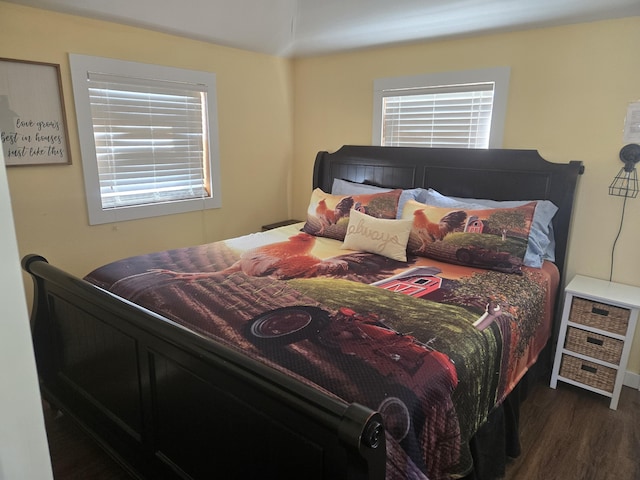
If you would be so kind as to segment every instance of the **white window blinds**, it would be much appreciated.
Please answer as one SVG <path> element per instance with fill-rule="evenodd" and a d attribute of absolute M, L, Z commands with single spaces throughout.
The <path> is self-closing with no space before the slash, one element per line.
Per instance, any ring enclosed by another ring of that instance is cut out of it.
<path fill-rule="evenodd" d="M 494 67 L 485 69 L 438 72 L 399 77 L 374 79 L 372 138 L 373 145 L 447 148 L 501 148 L 506 118 L 510 67 Z"/>
<path fill-rule="evenodd" d="M 452 85 L 384 91 L 382 102 L 382 145 L 391 146 L 473 148 L 489 148 L 495 82 L 484 82 L 461 85 Z"/>
<path fill-rule="evenodd" d="M 96 152 L 101 202 L 104 209 L 211 197 L 208 167 L 207 89 L 206 85 L 88 72 L 88 90 Z"/>

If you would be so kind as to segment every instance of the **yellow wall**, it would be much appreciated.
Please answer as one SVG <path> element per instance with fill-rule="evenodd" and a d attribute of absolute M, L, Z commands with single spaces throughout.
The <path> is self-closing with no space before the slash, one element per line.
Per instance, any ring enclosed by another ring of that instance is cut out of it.
<path fill-rule="evenodd" d="M 93 268 L 111 260 L 141 253 L 203 243 L 257 231 L 261 225 L 289 217 L 289 190 L 293 143 L 291 61 L 134 28 L 0 2 L 0 57 L 20 59 L 60 64 L 73 165 L 14 167 L 7 168 L 20 254 L 35 252 L 46 257 L 53 263 L 77 275 L 84 275 Z M 95 226 L 88 224 L 80 154 L 68 58 L 69 53 L 93 55 L 212 72 L 216 72 L 223 205 L 221 209 Z"/>
<path fill-rule="evenodd" d="M 580 180 L 569 254 L 568 279 L 577 273 L 608 279 L 612 244 L 618 229 L 623 199 L 608 196 L 608 186 L 622 164 L 618 159 L 618 152 L 623 145 L 622 130 L 628 102 L 640 100 L 640 64 L 637 60 L 637 48 L 640 43 L 640 17 L 420 44 L 317 57 L 299 60 L 294 63 L 295 109 L 295 132 L 293 202 L 295 215 L 302 216 L 309 194 L 312 165 L 309 160 L 319 150 L 334 150 L 345 144 L 371 144 L 373 79 L 445 71 L 511 66 L 511 75 L 504 148 L 537 149 L 549 161 L 564 162 L 575 159 L 584 161 L 587 170 Z M 627 201 L 624 228 L 616 249 L 614 281 L 640 286 L 640 198 Z M 633 347 L 629 370 L 640 373 L 640 332 Z"/>
<path fill-rule="evenodd" d="M 207 242 L 255 231 L 264 223 L 291 217 L 303 218 L 311 187 L 313 159 L 318 150 L 334 150 L 345 144 L 371 144 L 373 82 L 376 78 L 510 65 L 511 77 L 504 148 L 534 148 L 551 161 L 583 160 L 587 168 L 578 189 L 567 277 L 580 273 L 608 279 L 611 249 L 621 213 L 622 199 L 608 196 L 606 188 L 621 165 L 618 159 L 627 104 L 640 99 L 640 64 L 636 61 L 640 35 L 640 17 L 347 53 L 290 61 L 134 28 L 0 2 L 0 56 L 61 64 L 73 165 L 8 168 L 8 174 L 20 255 L 35 251 L 49 258 L 53 263 L 79 275 L 106 261 L 140 253 Z M 223 199 L 223 209 L 97 226 L 88 226 L 67 53 L 71 52 L 216 72 Z M 626 221 L 617 247 L 614 277 L 616 281 L 640 286 L 640 256 L 637 251 L 640 235 L 640 198 L 627 202 Z M 640 373 L 640 334 L 636 336 L 629 369 Z"/>

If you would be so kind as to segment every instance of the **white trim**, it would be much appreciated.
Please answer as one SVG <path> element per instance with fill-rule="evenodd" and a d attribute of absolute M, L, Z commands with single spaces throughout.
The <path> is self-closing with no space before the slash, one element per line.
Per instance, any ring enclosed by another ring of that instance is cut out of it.
<path fill-rule="evenodd" d="M 623 385 L 630 387 L 634 389 L 640 389 L 640 374 L 632 372 L 628 370 L 627 369 L 624 376 Z"/>
<path fill-rule="evenodd" d="M 382 139 L 382 102 L 384 94 L 390 90 L 399 89 L 487 82 L 495 82 L 494 101 L 492 113 L 491 130 L 489 148 L 501 148 L 503 144 L 504 129 L 506 117 L 510 71 L 510 67 L 497 67 L 485 69 L 447 72 L 400 77 L 388 77 L 374 80 L 372 145 L 381 145 Z"/>
<path fill-rule="evenodd" d="M 216 77 L 213 73 L 82 55 L 69 54 L 82 160 L 89 219 L 90 225 L 137 219 L 221 207 L 222 203 L 218 141 L 217 98 L 216 100 Z M 88 72 L 124 75 L 138 77 L 208 85 L 207 102 L 208 106 L 210 174 L 212 196 L 208 198 L 122 208 L 103 209 L 101 201 L 89 95 L 87 85 Z"/>

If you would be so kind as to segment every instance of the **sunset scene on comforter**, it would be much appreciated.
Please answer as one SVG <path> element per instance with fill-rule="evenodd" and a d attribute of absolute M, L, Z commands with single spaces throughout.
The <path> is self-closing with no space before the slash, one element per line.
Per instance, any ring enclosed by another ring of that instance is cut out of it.
<path fill-rule="evenodd" d="M 342 249 L 340 241 L 312 236 L 293 226 L 231 240 L 150 254 L 117 261 L 91 272 L 85 279 L 164 316 L 204 336 L 211 337 L 254 358 L 348 402 L 358 402 L 382 413 L 387 437 L 387 479 L 443 479 L 466 474 L 473 464 L 467 443 L 495 405 L 499 404 L 532 364 L 549 337 L 547 292 L 554 281 L 554 269 L 523 268 L 523 276 L 462 266 L 410 255 L 405 263 L 374 254 Z"/>

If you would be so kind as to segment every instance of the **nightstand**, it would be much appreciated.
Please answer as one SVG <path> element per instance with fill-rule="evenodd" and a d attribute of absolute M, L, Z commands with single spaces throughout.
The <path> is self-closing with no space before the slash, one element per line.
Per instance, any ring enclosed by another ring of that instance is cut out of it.
<path fill-rule="evenodd" d="M 617 407 L 640 308 L 640 288 L 578 275 L 566 287 L 563 311 L 550 386 L 555 389 L 558 381 L 563 381 L 606 396 L 611 397 L 610 408 L 615 410 Z"/>
<path fill-rule="evenodd" d="M 276 228 L 293 224 L 302 222 L 300 220 L 288 219 L 290 220 L 286 220 L 262 226 L 262 231 L 267 231 Z"/>

